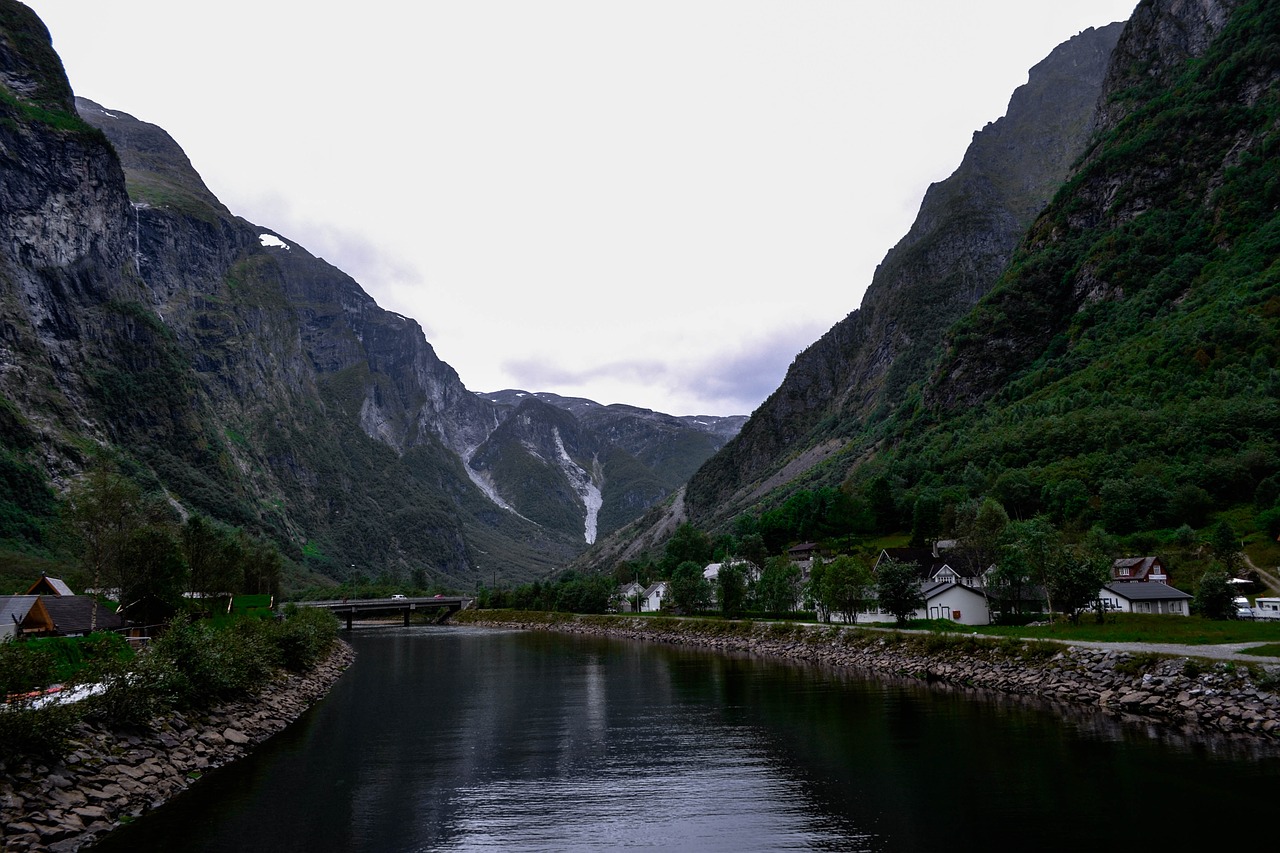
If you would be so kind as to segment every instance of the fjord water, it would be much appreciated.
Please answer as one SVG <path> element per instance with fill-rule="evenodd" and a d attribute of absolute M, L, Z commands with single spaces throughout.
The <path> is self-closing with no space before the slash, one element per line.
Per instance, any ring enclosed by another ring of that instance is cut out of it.
<path fill-rule="evenodd" d="M 325 701 L 253 755 L 200 781 L 192 790 L 102 842 L 95 850 L 236 851 L 575 851 L 641 848 L 696 851 L 863 850 L 867 851 L 1148 849 L 1165 845 L 1220 842 L 1274 808 L 1280 785 L 1277 752 L 1236 742 L 1186 738 L 1094 714 L 1071 714 L 1010 699 L 869 678 L 824 668 L 717 655 L 696 650 L 559 635 L 455 628 L 381 628 L 353 632 L 357 660 Z"/>

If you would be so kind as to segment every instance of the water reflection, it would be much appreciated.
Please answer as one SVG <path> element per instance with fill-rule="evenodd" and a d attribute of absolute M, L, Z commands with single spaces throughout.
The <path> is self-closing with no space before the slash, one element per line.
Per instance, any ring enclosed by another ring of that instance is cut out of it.
<path fill-rule="evenodd" d="M 935 689 L 809 666 L 792 666 L 668 647 L 540 634 L 415 628 L 356 632 L 357 662 L 322 705 L 256 755 L 203 781 L 196 789 L 98 847 L 102 850 L 592 850 L 622 848 L 685 850 L 982 850 L 1034 843 L 1039 849 L 1064 850 L 1087 844 L 1149 846 L 1152 823 L 1134 818 L 1149 803 L 1196 804 L 1179 814 L 1181 839 L 1219 839 L 1223 814 L 1263 809 L 1280 791 L 1275 759 L 1170 733 L 1154 738 L 1098 713 L 1061 716 L 1055 708 L 952 689 Z"/>

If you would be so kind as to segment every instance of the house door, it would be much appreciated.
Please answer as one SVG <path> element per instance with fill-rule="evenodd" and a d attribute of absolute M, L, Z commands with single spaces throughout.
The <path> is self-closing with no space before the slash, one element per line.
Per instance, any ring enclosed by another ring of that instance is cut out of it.
<path fill-rule="evenodd" d="M 952 619 L 952 613 L 950 608 L 945 605 L 932 605 L 929 610 L 929 615 L 931 619 Z"/>

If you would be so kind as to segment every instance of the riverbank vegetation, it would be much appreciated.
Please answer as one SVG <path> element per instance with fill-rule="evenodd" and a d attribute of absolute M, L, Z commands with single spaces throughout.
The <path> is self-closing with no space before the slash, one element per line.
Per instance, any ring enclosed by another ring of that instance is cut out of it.
<path fill-rule="evenodd" d="M 173 620 L 162 634 L 135 655 L 119 636 L 100 634 L 77 640 L 7 642 L 0 644 L 0 695 L 8 699 L 0 708 L 0 756 L 38 755 L 55 756 L 65 752 L 74 726 L 84 718 L 119 729 L 145 728 L 154 717 L 170 711 L 201 712 L 224 700 L 255 694 L 282 672 L 303 672 L 327 656 L 337 638 L 338 623 L 328 611 L 291 607 L 282 619 L 242 618 L 196 621 L 183 616 Z"/>

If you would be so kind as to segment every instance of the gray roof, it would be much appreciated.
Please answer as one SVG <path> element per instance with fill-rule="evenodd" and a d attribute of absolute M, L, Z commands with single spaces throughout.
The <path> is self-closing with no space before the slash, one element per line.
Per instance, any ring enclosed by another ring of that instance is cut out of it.
<path fill-rule="evenodd" d="M 111 630 L 123 627 L 124 621 L 118 614 L 101 605 L 92 596 L 76 596 L 43 596 L 42 600 L 54 624 L 57 633 L 67 635 L 89 633 L 92 624 L 97 630 Z M 96 623 L 93 617 L 96 610 Z"/>
<path fill-rule="evenodd" d="M 1189 594 L 1163 583 L 1144 582 L 1130 583 L 1119 582 L 1105 585 L 1104 589 L 1120 597 L 1130 601 L 1183 600 L 1194 598 Z"/>
<path fill-rule="evenodd" d="M 57 596 L 71 596 L 75 594 L 63 580 L 46 575 L 42 575 L 40 580 L 36 581 L 28 590 L 28 594 L 51 594 Z M 48 593 L 41 589 L 41 587 L 47 587 Z"/>
<path fill-rule="evenodd" d="M 20 623 L 24 620 L 39 597 L 35 595 L 13 595 L 11 596 L 0 596 L 0 625 L 8 627 L 16 622 Z"/>

